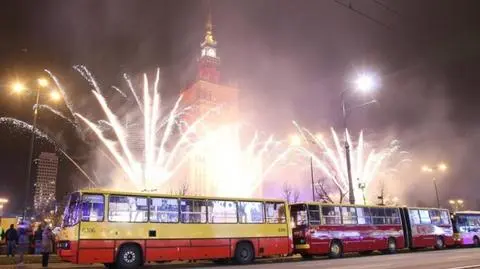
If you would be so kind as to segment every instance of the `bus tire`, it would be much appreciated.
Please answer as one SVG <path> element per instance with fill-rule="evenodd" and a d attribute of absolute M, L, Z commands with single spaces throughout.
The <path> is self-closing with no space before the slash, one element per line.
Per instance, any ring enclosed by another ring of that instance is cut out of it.
<path fill-rule="evenodd" d="M 478 237 L 476 236 L 474 236 L 473 241 L 473 247 L 480 247 L 480 241 Z"/>
<path fill-rule="evenodd" d="M 338 240 L 333 240 L 330 245 L 329 250 L 329 254 L 327 255 L 331 258 L 339 258 L 343 256 L 343 247 L 340 241 Z"/>
<path fill-rule="evenodd" d="M 385 254 L 392 254 L 396 253 L 397 249 L 396 245 L 396 241 L 395 238 L 391 237 L 387 239 L 387 249 L 386 249 L 382 252 Z"/>
<path fill-rule="evenodd" d="M 141 250 L 138 245 L 132 244 L 126 244 L 121 247 L 117 254 L 116 262 L 117 268 L 124 269 L 137 268 L 143 265 L 143 261 Z"/>
<path fill-rule="evenodd" d="M 239 242 L 236 247 L 234 259 L 236 263 L 241 264 L 248 264 L 252 263 L 255 257 L 254 250 L 252 244 L 249 242 Z"/>
<path fill-rule="evenodd" d="M 439 236 L 437 236 L 435 240 L 435 244 L 434 248 L 437 250 L 443 249 L 445 247 L 445 243 L 444 242 L 443 237 Z"/>

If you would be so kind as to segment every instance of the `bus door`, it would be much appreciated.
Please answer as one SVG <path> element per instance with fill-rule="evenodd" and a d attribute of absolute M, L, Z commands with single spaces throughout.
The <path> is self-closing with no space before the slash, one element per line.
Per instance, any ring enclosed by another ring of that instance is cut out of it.
<path fill-rule="evenodd" d="M 297 204 L 291 205 L 290 212 L 291 216 L 291 220 L 293 235 L 293 243 L 295 248 L 304 246 L 309 244 L 308 227 L 308 213 L 306 204 Z"/>

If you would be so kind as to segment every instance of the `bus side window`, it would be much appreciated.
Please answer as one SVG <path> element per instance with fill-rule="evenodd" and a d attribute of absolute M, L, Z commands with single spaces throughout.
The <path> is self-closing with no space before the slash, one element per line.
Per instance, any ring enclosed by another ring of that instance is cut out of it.
<path fill-rule="evenodd" d="M 116 222 L 148 222 L 148 202 L 147 197 L 127 196 L 111 195 L 109 198 L 109 221 Z"/>
<path fill-rule="evenodd" d="M 424 209 L 420 209 L 422 210 L 419 210 L 420 219 L 420 223 L 423 224 L 430 224 L 432 223 L 430 218 L 429 211 Z"/>
<path fill-rule="evenodd" d="M 85 222 L 103 222 L 104 218 L 104 196 L 99 194 L 86 194 L 82 196 L 82 209 L 81 220 Z"/>
<path fill-rule="evenodd" d="M 357 220 L 356 209 L 355 207 L 342 207 L 342 214 L 343 224 L 357 224 Z"/>
<path fill-rule="evenodd" d="M 409 213 L 411 224 L 420 224 L 420 222 L 421 224 L 420 217 L 418 210 L 414 209 L 409 209 Z"/>
<path fill-rule="evenodd" d="M 440 225 L 441 223 L 440 211 L 436 209 L 433 209 L 429 210 L 429 216 L 431 220 L 431 223 L 435 225 Z"/>
<path fill-rule="evenodd" d="M 308 205 L 309 219 L 309 221 L 311 225 L 319 225 L 321 224 L 320 217 L 320 213 L 319 206 L 317 205 Z"/>
<path fill-rule="evenodd" d="M 331 206 L 323 205 L 321 206 L 322 212 L 322 223 L 326 224 L 327 225 L 337 225 L 341 224 L 341 216 L 340 207 L 336 206 Z"/>
<path fill-rule="evenodd" d="M 209 223 L 237 223 L 237 202 L 232 201 L 209 200 L 208 215 Z"/>
<path fill-rule="evenodd" d="M 239 223 L 264 223 L 264 207 L 262 202 L 253 202 L 241 201 L 238 203 L 239 205 L 238 213 L 239 217 Z"/>
<path fill-rule="evenodd" d="M 285 206 L 283 203 L 267 202 L 265 203 L 266 215 L 266 219 L 267 223 L 284 223 L 286 222 L 285 211 Z"/>
<path fill-rule="evenodd" d="M 450 223 L 450 221 L 449 212 L 445 210 L 441 210 L 441 221 L 442 225 L 449 225 Z"/>
<path fill-rule="evenodd" d="M 386 224 L 385 219 L 385 210 L 383 207 L 379 207 L 377 208 L 370 208 L 372 216 L 372 220 L 373 224 L 378 225 L 382 224 Z"/>
<path fill-rule="evenodd" d="M 180 205 L 181 215 L 181 221 L 184 223 L 207 223 L 207 203 L 205 200 L 191 199 L 181 199 Z"/>
<path fill-rule="evenodd" d="M 149 215 L 150 222 L 171 223 L 177 223 L 179 219 L 178 212 L 179 209 L 178 204 L 178 200 L 175 198 L 151 198 L 150 201 L 150 217 Z"/>
<path fill-rule="evenodd" d="M 386 216 L 385 220 L 387 224 L 401 224 L 399 212 L 398 208 L 385 208 Z"/>
<path fill-rule="evenodd" d="M 356 208 L 357 212 L 358 224 L 372 224 L 372 222 L 370 212 L 370 208 L 364 207 L 358 207 Z"/>

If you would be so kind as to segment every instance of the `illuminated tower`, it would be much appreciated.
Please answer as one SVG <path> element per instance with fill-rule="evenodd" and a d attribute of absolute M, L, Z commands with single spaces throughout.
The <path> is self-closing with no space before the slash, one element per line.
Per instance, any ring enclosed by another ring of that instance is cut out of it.
<path fill-rule="evenodd" d="M 183 98 L 183 105 L 193 107 L 185 118 L 190 124 L 203 115 L 209 112 L 200 125 L 197 125 L 196 134 L 200 135 L 223 124 L 232 122 L 238 120 L 238 89 L 225 85 L 220 84 L 220 59 L 217 53 L 217 43 L 213 34 L 213 27 L 211 17 L 211 13 L 209 13 L 205 29 L 204 41 L 200 45 L 200 55 L 198 59 L 196 80 L 191 84 L 182 90 Z M 197 194 L 211 195 L 214 187 L 211 178 L 206 168 L 207 166 L 205 156 L 200 153 L 193 156 L 188 163 L 188 172 L 186 176 L 188 183 L 190 192 Z"/>

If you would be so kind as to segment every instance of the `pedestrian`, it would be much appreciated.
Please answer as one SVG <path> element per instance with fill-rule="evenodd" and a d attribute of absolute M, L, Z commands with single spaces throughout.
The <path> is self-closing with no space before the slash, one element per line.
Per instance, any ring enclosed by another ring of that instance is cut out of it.
<path fill-rule="evenodd" d="M 47 226 L 44 230 L 42 236 L 42 267 L 46 268 L 47 266 L 48 268 L 49 254 L 53 252 L 53 248 L 54 236 L 50 228 L 50 227 Z"/>
<path fill-rule="evenodd" d="M 36 231 L 35 230 L 34 237 L 34 243 L 35 249 L 34 254 L 41 254 L 42 244 L 42 235 L 43 233 L 42 226 L 43 225 L 39 224 Z"/>
<path fill-rule="evenodd" d="M 18 239 L 18 234 L 16 230 L 15 229 L 13 224 L 11 224 L 9 229 L 6 231 L 5 235 L 7 243 L 7 257 L 9 256 L 14 257 L 15 255 L 15 250 Z"/>
<path fill-rule="evenodd" d="M 19 255 L 19 259 L 17 263 L 19 266 L 23 267 L 24 265 L 24 255 L 27 254 L 29 246 L 29 237 L 27 231 L 27 227 L 23 225 L 21 225 L 18 230 L 18 241 L 17 252 Z"/>

